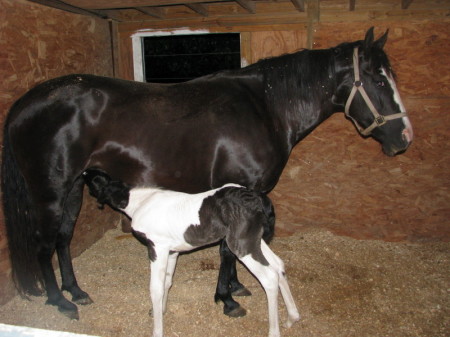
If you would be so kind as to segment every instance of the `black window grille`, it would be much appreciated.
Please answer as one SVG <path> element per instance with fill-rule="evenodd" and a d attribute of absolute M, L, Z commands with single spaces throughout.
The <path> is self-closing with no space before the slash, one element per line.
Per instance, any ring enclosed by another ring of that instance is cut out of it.
<path fill-rule="evenodd" d="M 241 59 L 240 54 L 240 33 L 226 33 L 222 34 L 175 35 L 167 36 L 143 37 L 144 61 L 144 72 L 146 82 L 169 83 L 181 82 L 222 70 L 240 68 Z"/>

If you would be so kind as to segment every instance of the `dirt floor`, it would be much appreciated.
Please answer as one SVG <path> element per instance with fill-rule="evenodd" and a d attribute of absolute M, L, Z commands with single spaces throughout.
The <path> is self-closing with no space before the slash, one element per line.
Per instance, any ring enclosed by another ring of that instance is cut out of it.
<path fill-rule="evenodd" d="M 324 230 L 310 230 L 287 237 L 276 237 L 270 246 L 285 261 L 290 286 L 302 317 L 301 321 L 289 329 L 281 328 L 282 336 L 322 337 L 379 336 L 415 336 L 450 337 L 450 243 L 390 243 L 379 241 L 362 241 L 334 235 Z M 91 295 L 95 304 L 80 307 L 80 321 L 66 319 L 53 307 L 44 304 L 45 298 L 34 298 L 30 301 L 17 297 L 0 308 L 0 322 L 9 324 L 82 333 L 106 337 L 132 336 L 151 336 L 152 320 L 148 314 L 150 306 L 148 290 L 149 270 L 146 249 L 128 235 L 118 230 L 107 231 L 105 237 L 73 261 L 80 286 Z M 265 295 L 259 284 L 242 266 L 238 267 L 240 279 L 252 292 L 252 296 L 237 299 L 248 310 L 245 317 L 234 319 L 222 315 L 222 305 L 216 305 L 213 300 L 219 264 L 218 247 L 214 247 L 180 256 L 171 291 L 164 323 L 166 336 L 243 337 L 266 336 L 268 332 L 268 320 Z M 280 295 L 279 311 L 282 322 L 286 319 L 286 311 Z"/>

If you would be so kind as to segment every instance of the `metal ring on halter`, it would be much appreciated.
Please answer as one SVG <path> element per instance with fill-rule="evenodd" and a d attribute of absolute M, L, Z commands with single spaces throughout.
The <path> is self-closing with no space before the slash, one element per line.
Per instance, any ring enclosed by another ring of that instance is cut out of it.
<path fill-rule="evenodd" d="M 355 80 L 352 89 L 345 105 L 345 114 L 355 125 L 360 133 L 364 136 L 369 136 L 373 129 L 374 129 L 385 124 L 390 120 L 401 118 L 407 116 L 406 112 L 402 112 L 386 116 L 379 114 L 377 110 L 371 101 L 364 88 L 363 83 L 360 79 L 359 70 L 359 64 L 358 47 L 355 47 L 353 54 L 354 78 Z M 350 106 L 357 92 L 359 92 L 374 116 L 374 120 L 371 125 L 364 129 L 359 124 L 349 113 Z"/>

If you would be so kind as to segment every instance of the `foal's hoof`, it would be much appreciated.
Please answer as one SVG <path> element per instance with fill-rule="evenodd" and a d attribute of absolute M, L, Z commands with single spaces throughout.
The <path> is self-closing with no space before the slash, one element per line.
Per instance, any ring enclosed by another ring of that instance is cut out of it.
<path fill-rule="evenodd" d="M 253 294 L 245 287 L 243 286 L 239 288 L 233 291 L 232 290 L 232 295 L 235 296 L 250 296 Z"/>
<path fill-rule="evenodd" d="M 246 315 L 246 311 L 243 307 L 239 306 L 235 308 L 228 312 L 225 312 L 224 310 L 224 314 L 230 317 L 235 318 L 242 317 Z"/>

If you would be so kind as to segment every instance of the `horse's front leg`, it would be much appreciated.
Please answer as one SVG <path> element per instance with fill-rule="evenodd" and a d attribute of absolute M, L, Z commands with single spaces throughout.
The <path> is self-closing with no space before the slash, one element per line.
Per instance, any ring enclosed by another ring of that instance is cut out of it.
<path fill-rule="evenodd" d="M 165 281 L 167 272 L 169 251 L 167 249 L 163 249 L 159 247 L 155 247 L 156 256 L 155 260 L 151 262 L 150 292 L 152 307 L 153 318 L 154 322 L 153 327 L 153 337 L 163 337 L 163 319 L 165 287 Z"/>
<path fill-rule="evenodd" d="M 246 310 L 241 307 L 239 303 L 233 300 L 232 295 L 232 291 L 237 291 L 241 289 L 247 289 L 237 280 L 236 259 L 235 255 L 231 252 L 226 243 L 224 239 L 220 246 L 221 263 L 215 297 L 215 302 L 222 301 L 224 305 L 223 313 L 231 317 L 240 317 L 246 315 Z"/>
<path fill-rule="evenodd" d="M 78 179 L 69 193 L 64 206 L 62 224 L 58 233 L 56 246 L 62 279 L 62 285 L 61 289 L 70 292 L 72 296 L 72 301 L 78 304 L 83 305 L 91 304 L 93 302 L 89 295 L 79 287 L 74 273 L 70 251 L 70 243 L 73 236 L 74 227 L 80 210 L 82 201 L 83 185 L 82 179 Z"/>

